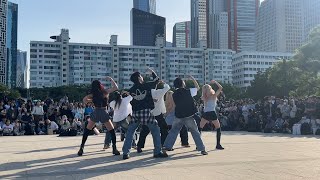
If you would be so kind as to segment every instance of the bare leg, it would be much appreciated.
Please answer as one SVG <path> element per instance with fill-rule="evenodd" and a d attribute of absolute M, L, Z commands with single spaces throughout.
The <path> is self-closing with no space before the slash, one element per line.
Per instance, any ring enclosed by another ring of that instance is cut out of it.
<path fill-rule="evenodd" d="M 219 120 L 216 120 L 212 122 L 213 125 L 216 129 L 217 133 L 216 138 L 217 140 L 216 149 L 222 150 L 225 149 L 221 146 L 220 142 L 221 138 L 221 126 Z"/>

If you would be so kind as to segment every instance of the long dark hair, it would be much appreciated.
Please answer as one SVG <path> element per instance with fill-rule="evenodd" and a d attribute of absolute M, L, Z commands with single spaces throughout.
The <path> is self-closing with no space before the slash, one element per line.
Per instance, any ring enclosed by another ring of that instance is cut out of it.
<path fill-rule="evenodd" d="M 93 102 L 96 106 L 97 105 L 103 102 L 102 100 L 105 99 L 105 94 L 106 96 L 107 92 L 104 88 L 100 81 L 96 80 L 95 79 L 92 83 L 91 88 L 91 93 L 93 98 Z"/>
<path fill-rule="evenodd" d="M 119 110 L 122 100 L 122 99 L 121 95 L 119 91 L 115 91 L 117 92 L 114 92 L 114 96 L 115 106 L 116 109 L 118 107 Z"/>

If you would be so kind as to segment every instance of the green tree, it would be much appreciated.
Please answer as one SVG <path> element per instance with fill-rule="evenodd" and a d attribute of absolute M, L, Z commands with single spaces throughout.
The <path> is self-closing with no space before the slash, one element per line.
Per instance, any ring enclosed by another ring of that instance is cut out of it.
<path fill-rule="evenodd" d="M 12 89 L 9 89 L 5 86 L 1 84 L 0 85 L 0 97 L 3 98 L 5 96 L 10 99 L 16 99 L 21 97 L 20 93 L 16 90 Z"/>
<path fill-rule="evenodd" d="M 261 99 L 265 97 L 265 96 L 272 95 L 272 86 L 269 82 L 269 77 L 271 73 L 271 69 L 269 69 L 265 72 L 264 73 L 260 72 L 259 71 L 257 75 L 255 75 L 255 81 L 254 79 L 251 83 L 251 85 L 247 90 L 247 96 L 254 99 Z"/>

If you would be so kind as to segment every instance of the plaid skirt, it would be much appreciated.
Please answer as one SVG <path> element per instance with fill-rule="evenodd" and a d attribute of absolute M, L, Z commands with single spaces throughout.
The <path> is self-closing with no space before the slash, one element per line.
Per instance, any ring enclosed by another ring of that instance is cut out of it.
<path fill-rule="evenodd" d="M 104 123 L 110 120 L 110 117 L 108 113 L 106 108 L 95 108 L 93 112 L 91 113 L 90 117 L 92 121 L 97 123 L 98 122 Z"/>
<path fill-rule="evenodd" d="M 135 111 L 133 112 L 132 117 L 132 121 L 129 122 L 140 123 L 144 125 L 149 124 L 155 124 L 157 125 L 158 123 L 154 116 L 152 114 L 150 109 L 143 109 L 145 110 Z"/>

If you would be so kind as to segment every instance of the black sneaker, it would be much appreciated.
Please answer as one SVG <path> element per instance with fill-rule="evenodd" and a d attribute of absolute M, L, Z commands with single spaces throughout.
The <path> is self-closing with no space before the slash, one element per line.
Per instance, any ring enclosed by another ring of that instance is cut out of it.
<path fill-rule="evenodd" d="M 216 148 L 218 150 L 224 150 L 224 149 L 221 145 L 217 145 Z"/>
<path fill-rule="evenodd" d="M 143 148 L 137 147 L 137 153 L 142 153 L 143 152 L 142 149 Z"/>
<path fill-rule="evenodd" d="M 159 154 L 152 156 L 155 158 L 167 158 L 168 156 L 168 154 L 166 153 L 159 153 Z"/>
<path fill-rule="evenodd" d="M 82 156 L 83 154 L 83 148 L 81 147 L 78 152 L 78 154 L 77 152 L 78 156 Z"/>
<path fill-rule="evenodd" d="M 111 152 L 115 155 L 120 155 L 120 153 L 115 146 L 114 148 L 113 146 L 113 151 Z"/>
<path fill-rule="evenodd" d="M 124 153 L 123 158 L 123 160 L 129 159 L 131 157 L 127 154 L 126 156 Z"/>
<path fill-rule="evenodd" d="M 189 148 L 192 147 L 188 144 L 183 145 L 185 144 L 180 145 L 185 148 Z"/>
<path fill-rule="evenodd" d="M 201 151 L 201 154 L 204 155 L 208 155 L 208 153 L 204 150 L 205 151 Z"/>

